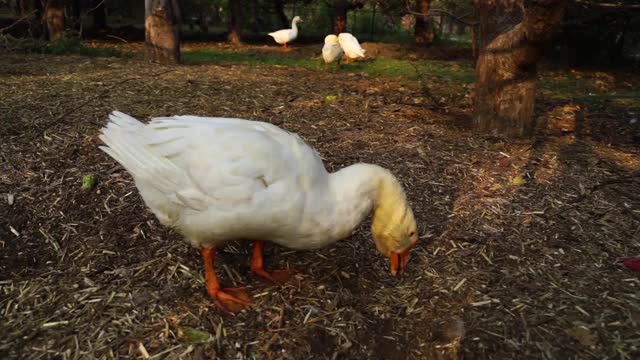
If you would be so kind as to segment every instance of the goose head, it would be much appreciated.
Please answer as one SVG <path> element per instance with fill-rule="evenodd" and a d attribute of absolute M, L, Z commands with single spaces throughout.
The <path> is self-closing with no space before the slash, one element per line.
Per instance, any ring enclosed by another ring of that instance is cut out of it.
<path fill-rule="evenodd" d="M 327 35 L 324 40 L 325 44 L 339 44 L 338 38 L 336 35 L 330 34 L 331 35 Z"/>
<path fill-rule="evenodd" d="M 382 178 L 378 187 L 376 203 L 374 211 L 371 232 L 378 252 L 390 259 L 390 269 L 393 276 L 401 275 L 405 268 L 409 258 L 409 253 L 418 241 L 417 225 L 413 212 L 406 198 L 405 192 L 397 179 L 391 175 Z"/>

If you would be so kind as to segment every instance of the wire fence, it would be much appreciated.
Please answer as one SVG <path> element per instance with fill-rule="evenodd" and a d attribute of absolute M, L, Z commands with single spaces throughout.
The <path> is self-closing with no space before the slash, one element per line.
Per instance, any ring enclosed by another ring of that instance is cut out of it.
<path fill-rule="evenodd" d="M 367 8 L 351 11 L 347 14 L 347 30 L 363 41 L 396 42 L 410 42 L 414 40 L 413 23 L 408 23 L 407 18 L 413 19 L 404 12 L 389 13 L 382 12 L 376 7 L 367 7 Z M 305 21 L 299 25 L 301 37 L 322 38 L 333 31 L 333 8 L 327 4 L 299 5 L 294 4 L 284 7 L 284 13 L 289 20 L 298 15 Z M 263 34 L 291 26 L 289 22 L 285 24 L 273 9 L 255 8 L 248 7 L 244 14 L 244 33 L 256 35 Z M 226 14 L 221 13 L 214 9 L 205 15 L 200 9 L 188 10 L 183 12 L 183 16 L 191 31 L 198 32 L 226 32 Z M 436 16 L 431 18 L 434 30 L 439 37 L 448 38 L 454 37 L 461 38 L 469 37 L 470 29 L 465 28 L 445 17 Z"/>

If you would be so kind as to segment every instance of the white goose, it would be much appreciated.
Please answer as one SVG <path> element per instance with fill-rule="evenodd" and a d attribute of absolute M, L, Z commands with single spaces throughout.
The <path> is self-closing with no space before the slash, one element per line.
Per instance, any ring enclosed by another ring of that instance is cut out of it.
<path fill-rule="evenodd" d="M 343 51 L 339 43 L 337 35 L 330 34 L 325 37 L 324 41 L 324 45 L 322 50 L 322 54 L 324 62 L 324 66 L 325 70 L 327 69 L 329 64 L 335 61 L 338 61 L 338 65 L 340 60 L 343 55 Z"/>
<path fill-rule="evenodd" d="M 340 33 L 338 36 L 339 43 L 345 53 L 347 57 L 346 63 L 349 63 L 351 59 L 364 58 L 365 56 L 365 51 L 360 45 L 356 37 L 349 33 Z"/>
<path fill-rule="evenodd" d="M 317 153 L 297 136 L 268 123 L 238 119 L 183 116 L 155 118 L 147 125 L 121 112 L 113 112 L 99 137 L 106 145 L 100 148 L 115 159 L 131 174 L 144 201 L 162 224 L 174 228 L 191 244 L 202 251 L 207 289 L 219 307 L 226 311 L 237 312 L 252 302 L 251 296 L 239 288 L 221 289 L 214 270 L 215 250 L 229 240 L 254 240 L 251 270 L 259 276 L 278 283 L 286 280 L 291 274 L 289 270 L 269 272 L 264 271 L 262 252 L 264 240 L 295 249 L 312 249 L 321 247 L 348 237 L 373 209 L 372 236 L 379 252 L 390 258 L 392 274 L 402 273 L 408 260 L 409 252 L 418 239 L 415 219 L 400 183 L 390 172 L 376 165 L 355 164 L 333 173 L 327 173 Z"/>
<path fill-rule="evenodd" d="M 287 44 L 293 41 L 297 38 L 298 34 L 298 30 L 297 25 L 298 22 L 304 22 L 299 16 L 295 16 L 292 21 L 292 29 L 284 29 L 269 33 L 267 34 L 272 37 L 273 37 L 275 41 L 279 44 L 283 44 L 284 49 L 287 49 Z"/>

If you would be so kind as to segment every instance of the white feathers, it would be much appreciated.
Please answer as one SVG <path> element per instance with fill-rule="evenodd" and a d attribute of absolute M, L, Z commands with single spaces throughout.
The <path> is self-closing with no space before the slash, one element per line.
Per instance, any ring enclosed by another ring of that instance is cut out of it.
<path fill-rule="evenodd" d="M 298 34 L 297 22 L 302 22 L 302 20 L 299 16 L 295 16 L 291 23 L 292 29 L 284 29 L 269 33 L 267 34 L 272 37 L 273 37 L 276 43 L 285 45 L 290 42 L 294 41 L 297 38 Z"/>
<path fill-rule="evenodd" d="M 368 168 L 353 168 L 352 172 L 341 171 L 335 174 L 328 174 L 318 154 L 297 136 L 268 123 L 238 119 L 188 116 L 154 118 L 147 125 L 122 112 L 113 112 L 99 138 L 107 145 L 100 148 L 121 164 L 132 176 L 145 203 L 164 225 L 171 226 L 180 232 L 195 246 L 215 247 L 228 240 L 245 239 L 272 241 L 291 248 L 304 249 L 322 246 L 347 236 L 363 219 L 370 210 L 373 203 L 373 188 L 379 183 Z"/>
<path fill-rule="evenodd" d="M 365 50 L 360 45 L 357 39 L 349 33 L 341 33 L 337 36 L 332 34 L 325 37 L 324 45 L 322 50 L 322 54 L 326 69 L 329 64 L 335 61 L 338 61 L 342 58 L 343 54 L 347 57 L 346 62 L 348 63 L 353 60 L 365 57 Z"/>
<path fill-rule="evenodd" d="M 337 35 L 330 34 L 325 37 L 324 44 L 322 51 L 323 59 L 326 65 L 340 59 L 343 55 L 343 51 L 339 43 Z"/>
<path fill-rule="evenodd" d="M 341 47 L 347 57 L 352 59 L 363 58 L 365 57 L 365 51 L 360 45 L 356 37 L 349 33 L 340 33 L 338 36 L 338 40 Z"/>

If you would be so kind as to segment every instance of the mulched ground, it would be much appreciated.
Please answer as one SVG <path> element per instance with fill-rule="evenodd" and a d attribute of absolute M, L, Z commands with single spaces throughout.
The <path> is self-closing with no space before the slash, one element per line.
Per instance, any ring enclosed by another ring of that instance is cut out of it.
<path fill-rule="evenodd" d="M 470 113 L 468 99 L 457 108 L 430 106 L 416 84 L 359 75 L 344 75 L 276 66 L 215 65 L 168 67 L 147 64 L 137 60 L 14 54 L 0 57 L 0 358 L 196 358 L 324 359 L 527 358 L 605 358 L 628 359 L 640 357 L 640 277 L 618 263 L 621 258 L 640 255 L 640 162 L 638 108 L 539 99 L 540 135 L 528 143 L 475 136 L 462 126 Z M 330 171 L 362 160 L 391 168 L 406 186 L 422 236 L 402 280 L 390 277 L 387 261 L 376 253 L 366 223 L 351 237 L 320 251 L 295 251 L 267 245 L 267 267 L 291 266 L 301 272 L 285 287 L 273 287 L 248 275 L 249 243 L 230 244 L 220 254 L 218 271 L 224 285 L 246 285 L 256 298 L 256 306 L 234 317 L 217 313 L 204 289 L 199 252 L 183 242 L 180 236 L 163 228 L 144 206 L 128 174 L 98 149 L 97 132 L 114 108 L 141 118 L 178 114 L 225 116 L 265 120 L 300 134 L 321 153 Z M 98 183 L 89 191 L 80 190 L 83 175 L 96 174 Z"/>

